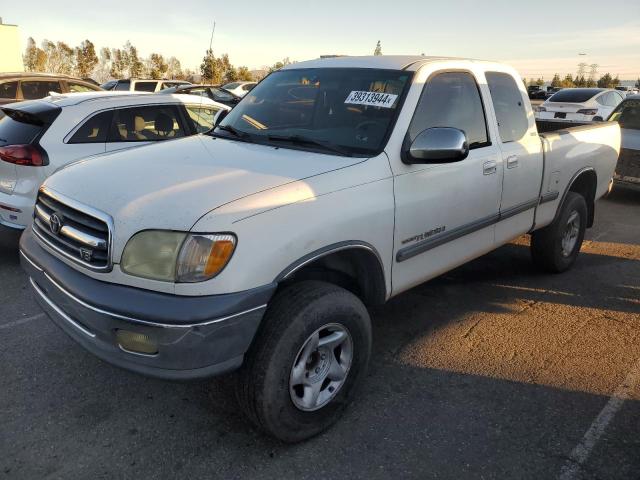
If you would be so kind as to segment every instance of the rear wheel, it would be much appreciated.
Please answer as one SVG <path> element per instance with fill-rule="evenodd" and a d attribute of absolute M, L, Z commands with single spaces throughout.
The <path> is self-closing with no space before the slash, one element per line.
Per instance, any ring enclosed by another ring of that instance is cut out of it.
<path fill-rule="evenodd" d="M 559 215 L 553 223 L 546 227 L 533 233 L 531 243 L 531 252 L 534 263 L 546 271 L 557 273 L 563 272 L 569 269 L 577 258 L 585 235 L 587 220 L 587 205 L 583 196 L 574 192 L 568 192 Z"/>
<path fill-rule="evenodd" d="M 341 415 L 353 396 L 367 370 L 371 346 L 371 330 L 369 314 L 361 301 L 350 292 L 334 285 L 316 281 L 305 281 L 282 290 L 271 302 L 256 340 L 236 378 L 236 392 L 239 404 L 249 419 L 264 431 L 286 442 L 297 442 L 318 434 L 334 423 Z"/>

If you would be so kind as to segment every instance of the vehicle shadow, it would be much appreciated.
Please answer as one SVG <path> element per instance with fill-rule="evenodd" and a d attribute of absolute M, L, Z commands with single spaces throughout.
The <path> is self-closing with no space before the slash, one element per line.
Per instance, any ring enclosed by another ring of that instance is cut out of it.
<path fill-rule="evenodd" d="M 38 335 L 29 342 L 34 358 L 26 365 L 11 354 L 25 345 L 7 342 L 2 361 L 11 402 L 3 401 L 5 432 L 17 432 L 0 439 L 0 451 L 6 452 L 0 466 L 22 477 L 84 478 L 103 471 L 106 477 L 219 478 L 481 478 L 555 478 L 570 453 L 609 398 L 577 380 L 576 388 L 553 386 L 525 373 L 520 381 L 509 380 L 508 368 L 525 364 L 530 360 L 495 355 L 484 358 L 486 374 L 471 373 L 460 364 L 433 369 L 422 341 L 477 314 L 487 320 L 525 308 L 548 304 L 584 307 L 606 315 L 640 314 L 637 298 L 640 262 L 631 258 L 582 253 L 574 269 L 562 275 L 541 274 L 532 266 L 526 245 L 511 244 L 411 290 L 372 312 L 374 337 L 371 371 L 356 402 L 330 431 L 299 445 L 285 445 L 261 434 L 243 419 L 234 400 L 230 376 L 191 384 L 174 384 L 136 376 L 105 364 L 84 351 L 44 319 Z M 630 478 L 640 469 L 640 439 L 631 434 L 615 451 L 625 459 L 622 463 L 592 467 L 598 471 L 585 477 Z M 640 401 L 630 400 L 627 407 L 632 419 L 640 416 Z M 452 342 L 462 346 L 464 339 L 454 335 Z"/>

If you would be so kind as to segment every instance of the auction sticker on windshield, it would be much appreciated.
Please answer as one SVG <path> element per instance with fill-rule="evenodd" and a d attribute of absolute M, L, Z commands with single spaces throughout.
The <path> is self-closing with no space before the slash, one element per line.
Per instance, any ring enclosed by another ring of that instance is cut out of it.
<path fill-rule="evenodd" d="M 392 94 L 363 91 L 352 91 L 345 100 L 344 104 L 353 104 L 375 106 L 385 108 L 392 108 L 398 95 Z"/>

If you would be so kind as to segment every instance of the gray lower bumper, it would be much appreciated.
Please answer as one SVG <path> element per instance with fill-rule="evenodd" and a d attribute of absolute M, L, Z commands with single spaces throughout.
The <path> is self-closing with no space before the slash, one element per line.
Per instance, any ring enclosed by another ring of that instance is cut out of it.
<path fill-rule="evenodd" d="M 185 322 L 177 318 L 172 322 L 156 320 L 163 312 L 151 311 L 146 317 L 129 315 L 122 307 L 139 296 L 138 306 L 153 304 L 148 297 L 153 296 L 157 309 L 163 309 L 162 301 L 168 302 L 165 309 L 180 311 L 182 304 L 185 317 L 193 315 L 193 308 L 200 305 L 199 299 L 160 294 L 126 287 L 126 303 L 119 303 L 115 296 L 113 308 L 105 308 L 103 297 L 98 307 L 82 295 L 83 291 L 106 290 L 123 287 L 98 281 L 77 272 L 42 249 L 27 231 L 21 241 L 21 260 L 23 267 L 28 274 L 38 302 L 50 318 L 73 339 L 94 355 L 114 365 L 139 373 L 164 379 L 185 380 L 214 376 L 237 368 L 242 364 L 243 358 L 253 339 L 275 286 L 243 293 L 248 297 L 238 303 L 238 294 L 233 294 L 233 304 L 243 305 L 242 310 L 211 318 Z M 158 352 L 153 355 L 134 353 L 124 350 L 117 341 L 116 334 L 118 330 L 144 334 L 156 343 Z M 228 309 L 229 299 L 227 295 L 204 297 L 209 300 L 207 307 L 216 309 L 210 302 L 219 302 L 222 312 Z M 81 283 L 77 283 L 76 275 L 83 277 Z"/>

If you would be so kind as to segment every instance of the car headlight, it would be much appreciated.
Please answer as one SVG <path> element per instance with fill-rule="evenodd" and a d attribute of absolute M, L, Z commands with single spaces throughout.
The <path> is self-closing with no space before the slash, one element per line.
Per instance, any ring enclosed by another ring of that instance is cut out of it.
<path fill-rule="evenodd" d="M 141 232 L 133 236 L 127 244 L 122 255 L 121 266 L 122 271 L 131 275 L 162 281 L 175 282 L 198 282 L 208 280 L 214 277 L 223 270 L 233 254 L 236 244 L 236 237 L 231 234 L 194 234 L 178 232 L 155 230 Z"/>

